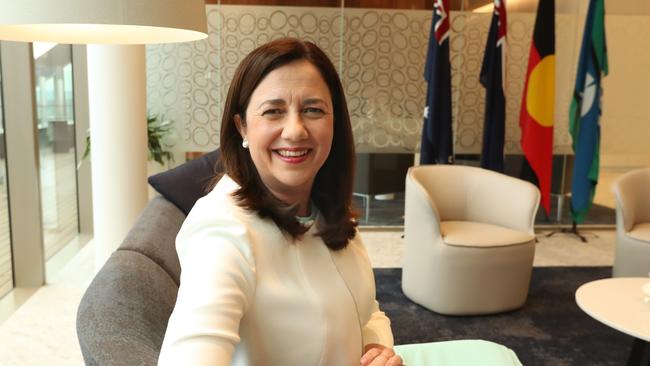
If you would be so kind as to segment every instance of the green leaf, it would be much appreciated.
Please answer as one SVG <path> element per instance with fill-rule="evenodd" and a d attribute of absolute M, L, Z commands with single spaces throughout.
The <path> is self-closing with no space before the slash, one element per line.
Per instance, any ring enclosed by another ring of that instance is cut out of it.
<path fill-rule="evenodd" d="M 166 162 L 173 161 L 173 155 L 170 151 L 164 150 L 162 141 L 164 137 L 168 135 L 173 128 L 174 121 L 164 118 L 164 116 L 160 114 L 153 114 L 149 113 L 147 117 L 148 150 L 148 161 L 155 161 L 164 166 Z M 82 160 L 87 159 L 91 152 L 90 133 L 89 131 L 86 140 L 86 144 Z"/>

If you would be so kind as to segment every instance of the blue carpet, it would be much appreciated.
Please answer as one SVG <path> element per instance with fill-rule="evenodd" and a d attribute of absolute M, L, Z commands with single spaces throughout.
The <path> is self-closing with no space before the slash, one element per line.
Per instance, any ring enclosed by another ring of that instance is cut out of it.
<path fill-rule="evenodd" d="M 401 291 L 401 269 L 375 269 L 377 288 L 377 298 L 382 309 L 391 319 L 396 344 L 420 343 L 460 339 L 481 339 L 496 342 L 513 350 L 525 366 L 546 365 L 558 366 L 567 365 L 609 365 L 616 366 L 625 365 L 632 344 L 633 338 L 606 326 L 593 319 L 580 310 L 575 302 L 574 293 L 582 283 L 611 276 L 611 267 L 535 267 L 533 271 L 529 296 L 523 308 L 509 313 L 486 316 L 452 317 L 436 314 L 408 300 Z"/>

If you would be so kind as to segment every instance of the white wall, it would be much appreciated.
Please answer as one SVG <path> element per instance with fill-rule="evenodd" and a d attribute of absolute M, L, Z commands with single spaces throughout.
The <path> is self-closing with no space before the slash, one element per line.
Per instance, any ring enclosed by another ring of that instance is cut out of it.
<path fill-rule="evenodd" d="M 601 166 L 630 167 L 650 165 L 650 95 L 650 20 L 650 16 L 613 15 L 606 18 L 606 25 L 609 67 L 610 74 L 604 79 L 603 114 L 601 121 L 602 144 L 601 149 Z"/>

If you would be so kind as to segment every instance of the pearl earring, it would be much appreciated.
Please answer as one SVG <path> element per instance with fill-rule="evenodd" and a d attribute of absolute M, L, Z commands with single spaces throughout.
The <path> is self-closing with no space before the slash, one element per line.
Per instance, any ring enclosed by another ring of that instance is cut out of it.
<path fill-rule="evenodd" d="M 244 137 L 242 143 L 243 144 L 241 144 L 244 149 L 248 149 L 249 145 L 249 143 L 246 137 Z"/>

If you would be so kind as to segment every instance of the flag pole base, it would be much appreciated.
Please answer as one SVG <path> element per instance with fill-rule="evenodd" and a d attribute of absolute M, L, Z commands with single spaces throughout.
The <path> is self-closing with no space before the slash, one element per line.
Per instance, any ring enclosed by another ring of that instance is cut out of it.
<path fill-rule="evenodd" d="M 578 238 L 584 243 L 588 242 L 586 237 L 584 236 L 578 231 L 577 224 L 574 220 L 571 228 L 565 228 L 548 233 L 545 237 L 550 237 L 556 234 L 560 233 L 574 235 Z"/>

